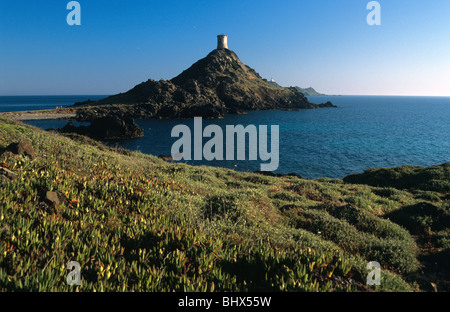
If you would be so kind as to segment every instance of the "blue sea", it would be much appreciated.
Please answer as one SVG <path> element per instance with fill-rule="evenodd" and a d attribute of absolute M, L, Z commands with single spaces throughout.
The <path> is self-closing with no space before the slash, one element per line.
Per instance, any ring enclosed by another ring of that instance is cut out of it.
<path fill-rule="evenodd" d="M 59 95 L 57 96 L 0 96 L 0 112 L 24 111 L 39 110 L 50 109 L 54 109 L 61 106 L 66 107 L 72 105 L 77 102 L 87 101 L 89 99 L 93 101 L 101 99 L 106 97 L 106 95 Z"/>
<path fill-rule="evenodd" d="M 322 103 L 328 100 L 339 107 L 310 110 L 284 111 L 252 111 L 239 115 L 228 115 L 221 119 L 209 120 L 203 119 L 203 127 L 212 124 L 220 125 L 225 133 L 225 125 L 269 125 L 279 125 L 279 166 L 275 173 L 296 173 L 306 178 L 317 178 L 321 177 L 340 178 L 352 173 L 360 173 L 370 168 L 391 167 L 404 165 L 427 166 L 440 164 L 450 161 L 450 97 L 365 96 L 321 96 L 309 98 L 312 103 Z M 144 137 L 130 140 L 108 143 L 149 154 L 170 156 L 172 145 L 179 138 L 171 138 L 172 127 L 182 124 L 189 126 L 193 133 L 193 119 L 181 120 L 136 120 L 137 124 L 144 129 Z M 0 97 L 0 111 L 6 111 L 51 108 L 70 105 L 75 102 L 89 99 L 94 100 L 105 96 L 78 96 L 74 97 L 15 97 Z M 259 171 L 262 161 L 204 161 L 188 161 L 189 164 L 219 166 L 243 171 Z M 46 129 L 64 126 L 65 121 L 31 121 L 27 123 Z M 205 137 L 203 144 L 210 139 Z"/>

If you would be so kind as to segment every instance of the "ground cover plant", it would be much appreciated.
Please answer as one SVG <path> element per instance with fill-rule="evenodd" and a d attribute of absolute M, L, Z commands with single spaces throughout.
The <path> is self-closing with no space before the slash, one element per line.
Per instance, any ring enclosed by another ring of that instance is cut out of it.
<path fill-rule="evenodd" d="M 361 179 L 351 183 L 337 179 L 308 180 L 293 176 L 278 177 L 204 166 L 199 167 L 167 162 L 153 156 L 104 146 L 100 143 L 78 135 L 64 136 L 0 118 L 0 167 L 11 176 L 0 175 L 0 288 L 4 291 L 324 291 L 411 291 L 428 290 L 433 284 L 439 291 L 448 289 L 449 222 L 449 200 L 443 174 L 433 178 L 433 187 L 419 188 L 424 185 L 421 180 L 416 187 L 399 187 L 391 184 L 370 186 Z M 381 286 L 366 286 L 366 263 L 377 260 L 382 266 Z M 71 261 L 80 262 L 82 279 L 80 287 L 68 285 L 66 264 Z M 5 151 L 10 144 L 21 140 L 29 142 L 35 152 L 34 158 Z M 444 277 L 435 278 L 428 263 L 431 259 L 440 264 Z"/>

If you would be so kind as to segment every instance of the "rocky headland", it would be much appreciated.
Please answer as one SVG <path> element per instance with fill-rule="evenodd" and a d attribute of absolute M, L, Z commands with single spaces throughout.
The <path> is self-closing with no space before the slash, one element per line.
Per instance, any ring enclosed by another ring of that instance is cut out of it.
<path fill-rule="evenodd" d="M 191 118 L 195 116 L 206 118 L 218 118 L 228 114 L 240 113 L 251 110 L 290 109 L 312 109 L 324 107 L 335 107 L 332 103 L 314 104 L 307 99 L 304 94 L 292 87 L 288 88 L 271 85 L 267 80 L 262 78 L 255 70 L 243 64 L 236 54 L 228 49 L 215 49 L 204 58 L 198 61 L 179 75 L 170 80 L 149 80 L 138 85 L 126 92 L 111 96 L 101 100 L 77 103 L 72 107 L 77 108 L 77 121 L 88 121 L 94 118 L 104 117 L 112 114 L 116 116 L 128 115 L 134 118 Z"/>
<path fill-rule="evenodd" d="M 101 140 L 119 140 L 136 138 L 144 136 L 143 130 L 135 123 L 134 119 L 126 115 L 118 116 L 110 115 L 102 117 L 94 118 L 90 120 L 90 125 L 86 126 L 75 126 L 74 123 L 70 122 L 62 128 L 55 130 L 61 133 L 74 133 L 87 136 L 94 139 Z"/>

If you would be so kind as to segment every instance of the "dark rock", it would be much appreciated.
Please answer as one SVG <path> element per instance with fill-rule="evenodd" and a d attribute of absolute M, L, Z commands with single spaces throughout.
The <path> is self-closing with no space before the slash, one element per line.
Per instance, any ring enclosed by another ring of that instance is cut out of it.
<path fill-rule="evenodd" d="M 270 171 L 254 171 L 254 173 L 268 176 L 277 177 L 296 177 L 301 179 L 303 178 L 299 175 L 295 173 L 283 174 L 276 174 Z"/>
<path fill-rule="evenodd" d="M 170 161 L 168 162 L 175 160 L 170 156 L 159 155 L 158 158 L 159 158 L 165 161 Z"/>
<path fill-rule="evenodd" d="M 37 209 L 45 212 L 51 214 L 55 212 L 54 206 L 53 204 L 49 205 L 48 203 L 44 202 L 39 202 L 36 207 Z"/>
<path fill-rule="evenodd" d="M 117 140 L 135 138 L 143 136 L 143 130 L 137 126 L 133 119 L 129 116 L 121 116 L 113 115 L 115 116 L 93 117 L 89 126 L 82 126 L 76 127 L 73 123 L 69 123 L 58 131 L 62 133 L 76 133 L 100 140 Z"/>
<path fill-rule="evenodd" d="M 54 207 L 62 204 L 66 204 L 67 202 L 67 200 L 65 196 L 62 192 L 58 191 L 47 191 L 44 198 L 45 203 L 46 203 L 49 205 Z"/>
<path fill-rule="evenodd" d="M 143 130 L 137 126 L 133 119 L 129 116 L 117 117 L 119 116 L 107 116 L 107 117 L 95 119 L 91 121 L 91 125 L 89 127 L 89 131 L 92 137 L 101 139 L 110 140 L 122 139 L 135 138 L 143 136 Z"/>
<path fill-rule="evenodd" d="M 32 158 L 36 157 L 36 154 L 33 148 L 30 143 L 20 140 L 20 141 L 16 143 L 12 143 L 8 146 L 6 147 L 5 152 L 10 152 L 17 155 L 21 155 L 28 156 Z"/>
<path fill-rule="evenodd" d="M 336 106 L 329 101 L 325 102 L 327 103 L 318 104 L 318 107 L 323 108 L 334 108 L 338 107 Z"/>

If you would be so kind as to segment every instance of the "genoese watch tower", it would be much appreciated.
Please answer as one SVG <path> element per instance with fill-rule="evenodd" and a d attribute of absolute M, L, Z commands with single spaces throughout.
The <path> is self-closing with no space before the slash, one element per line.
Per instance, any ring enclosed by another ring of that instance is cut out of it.
<path fill-rule="evenodd" d="M 228 46 L 227 41 L 228 37 L 229 36 L 221 34 L 223 35 L 218 35 L 217 38 L 218 40 L 217 49 L 228 49 Z"/>

